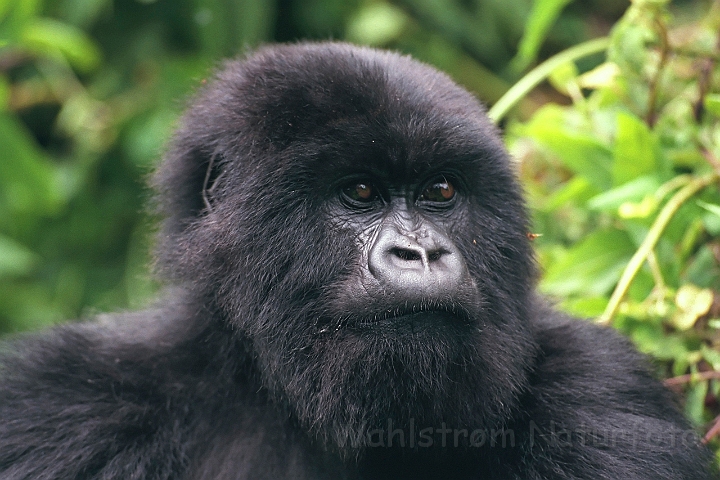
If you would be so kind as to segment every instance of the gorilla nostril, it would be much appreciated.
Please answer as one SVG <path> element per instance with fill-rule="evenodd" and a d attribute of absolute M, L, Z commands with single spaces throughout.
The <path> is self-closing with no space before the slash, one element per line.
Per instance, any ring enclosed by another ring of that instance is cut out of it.
<path fill-rule="evenodd" d="M 448 253 L 450 253 L 441 249 L 440 249 L 428 252 L 428 261 L 432 262 L 440 260 L 440 259 L 444 254 Z"/>
<path fill-rule="evenodd" d="M 390 249 L 389 253 L 405 261 L 418 261 L 422 259 L 422 255 L 418 252 L 413 250 L 396 247 Z"/>

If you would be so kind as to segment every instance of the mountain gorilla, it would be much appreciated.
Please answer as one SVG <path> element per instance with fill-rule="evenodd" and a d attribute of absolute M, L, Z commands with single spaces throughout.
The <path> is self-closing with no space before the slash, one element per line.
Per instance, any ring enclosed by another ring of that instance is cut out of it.
<path fill-rule="evenodd" d="M 263 48 L 243 60 L 227 63 L 189 107 L 155 177 L 159 208 L 166 216 L 159 236 L 158 271 L 174 289 L 154 309 L 65 326 L 17 340 L 4 349 L 0 401 L 0 476 L 5 479 L 238 479 L 248 478 L 337 479 L 423 478 L 492 479 L 710 479 L 710 460 L 660 384 L 648 372 L 644 359 L 616 334 L 550 310 L 534 293 L 536 274 L 521 191 L 500 138 L 476 99 L 440 72 L 404 56 L 340 43 L 308 43 Z"/>

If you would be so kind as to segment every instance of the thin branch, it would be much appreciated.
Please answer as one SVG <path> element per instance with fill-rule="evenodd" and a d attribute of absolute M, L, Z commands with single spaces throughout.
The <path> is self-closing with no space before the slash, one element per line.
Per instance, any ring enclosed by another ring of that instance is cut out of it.
<path fill-rule="evenodd" d="M 665 386 L 669 387 L 682 385 L 688 383 L 695 381 L 703 381 L 707 380 L 720 379 L 720 371 L 707 371 L 703 372 L 699 372 L 681 375 L 667 379 L 663 382 Z"/>
<path fill-rule="evenodd" d="M 702 60 L 701 72 L 698 79 L 698 98 L 693 108 L 695 120 L 699 123 L 701 121 L 704 113 L 704 100 L 711 86 L 712 78 L 712 73 L 717 59 L 713 57 L 707 57 Z M 715 49 L 720 52 L 720 32 L 718 32 Z"/>
<path fill-rule="evenodd" d="M 582 43 L 561 52 L 548 59 L 529 72 L 506 92 L 493 106 L 487 113 L 491 120 L 496 124 L 524 97 L 551 74 L 556 69 L 565 64 L 587 56 L 605 51 L 609 44 L 609 37 L 602 37 Z"/>
<path fill-rule="evenodd" d="M 705 147 L 701 147 L 700 152 L 706 160 L 720 176 L 720 160 L 716 157 Z"/>
<path fill-rule="evenodd" d="M 717 61 L 720 60 L 720 53 L 715 53 L 703 51 L 695 51 L 685 48 L 681 46 L 674 46 L 676 47 L 671 47 L 670 51 L 674 56 L 687 58 L 692 60 L 703 59 L 709 59 Z"/>
<path fill-rule="evenodd" d="M 720 414 L 713 421 L 713 426 L 711 427 L 703 438 L 702 441 L 703 444 L 707 444 L 716 436 L 720 434 Z"/>
<path fill-rule="evenodd" d="M 627 265 L 610 299 L 605 311 L 597 322 L 601 324 L 609 324 L 616 312 L 630 285 L 650 253 L 654 248 L 663 232 L 673 216 L 682 205 L 686 201 L 699 191 L 718 179 L 718 173 L 713 173 L 693 180 L 675 194 L 665 205 L 655 220 L 646 237 Z"/>

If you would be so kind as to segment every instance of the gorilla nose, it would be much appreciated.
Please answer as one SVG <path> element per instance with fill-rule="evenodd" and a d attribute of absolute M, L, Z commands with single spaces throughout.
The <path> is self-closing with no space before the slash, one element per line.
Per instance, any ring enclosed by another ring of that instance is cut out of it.
<path fill-rule="evenodd" d="M 392 228 L 386 228 L 381 232 L 369 254 L 368 267 L 372 274 L 390 294 L 394 293 L 427 298 L 436 298 L 445 296 L 455 292 L 462 280 L 464 269 L 464 264 L 459 253 L 450 242 L 436 232 L 432 232 L 421 237 L 410 234 L 403 234 Z"/>
<path fill-rule="evenodd" d="M 395 268 L 402 269 L 408 269 L 429 270 L 432 268 L 443 268 L 438 262 L 442 256 L 450 253 L 441 248 L 429 249 L 424 248 L 421 246 L 410 243 L 407 245 L 390 247 L 385 253 L 387 257 L 386 261 L 392 263 Z"/>

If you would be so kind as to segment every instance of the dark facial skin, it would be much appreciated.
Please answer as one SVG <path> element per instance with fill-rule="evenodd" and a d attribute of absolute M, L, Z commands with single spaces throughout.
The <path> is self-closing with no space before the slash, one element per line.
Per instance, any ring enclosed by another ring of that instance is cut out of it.
<path fill-rule="evenodd" d="M 460 228 L 467 202 L 463 198 L 462 182 L 448 173 L 435 173 L 419 182 L 400 184 L 368 174 L 360 174 L 340 180 L 337 196 L 330 204 L 328 214 L 338 219 L 338 227 L 352 232 L 360 252 L 357 279 L 352 287 L 359 303 L 366 309 L 368 301 L 372 302 L 374 311 L 361 321 L 365 328 L 406 325 L 412 328 L 421 328 L 425 322 L 470 322 L 479 307 L 479 292 L 467 269 L 462 255 L 450 235 Z"/>

